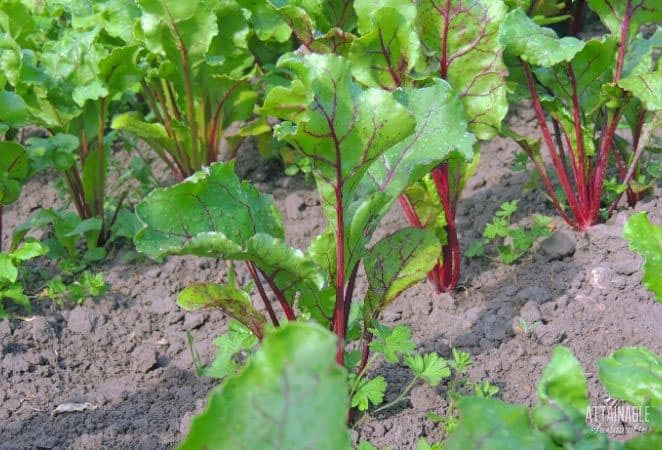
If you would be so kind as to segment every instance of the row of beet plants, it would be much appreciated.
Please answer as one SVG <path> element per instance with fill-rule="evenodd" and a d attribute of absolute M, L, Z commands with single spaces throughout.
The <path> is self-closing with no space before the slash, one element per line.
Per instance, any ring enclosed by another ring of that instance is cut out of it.
<path fill-rule="evenodd" d="M 588 0 L 610 33 L 587 41 L 563 36 L 539 24 L 554 21 L 535 14 L 540 2 L 487 0 L 379 0 L 334 1 L 166 0 L 47 1 L 39 4 L 13 0 L 0 4 L 0 132 L 4 133 L 0 206 L 15 201 L 26 178 L 43 169 L 57 169 L 76 214 L 46 209 L 15 230 L 8 259 L 14 265 L 48 251 L 98 262 L 118 237 L 133 238 L 138 251 L 158 261 L 169 255 L 194 255 L 227 261 L 224 279 L 190 285 L 177 296 L 183 309 L 219 308 L 235 320 L 222 338 L 219 357 L 206 372 L 228 380 L 211 398 L 209 413 L 198 418 L 185 447 L 204 448 L 266 448 L 347 448 L 347 422 L 361 421 L 356 414 L 384 401 L 387 380 L 370 372 L 378 358 L 405 364 L 419 380 L 435 385 L 450 375 L 452 364 L 434 353 L 417 354 L 407 328 L 380 325 L 379 316 L 405 289 L 427 278 L 440 291 L 453 291 L 460 278 L 461 253 L 455 219 L 463 188 L 478 167 L 480 144 L 501 135 L 512 138 L 527 152 L 558 215 L 581 231 L 613 212 L 624 192 L 631 206 L 649 189 L 655 166 L 647 163 L 653 148 L 662 88 L 658 66 L 659 31 L 642 33 L 642 25 L 660 22 L 660 10 L 652 1 Z M 310 165 L 328 225 L 306 250 L 290 247 L 275 200 L 236 175 L 233 160 L 243 139 L 253 136 L 263 148 L 283 146 Z M 125 201 L 141 196 L 122 179 L 109 189 L 109 167 L 119 164 L 118 142 L 134 138 L 144 141 L 177 182 L 171 187 L 154 189 L 131 213 Z M 504 123 L 510 102 L 530 102 L 543 139 L 520 135 Z M 375 241 L 373 236 L 385 215 L 397 203 L 412 225 Z M 27 237 L 30 229 L 52 226 L 55 237 L 45 249 Z M 237 355 L 252 351 L 264 338 L 265 344 L 241 373 L 246 385 L 236 380 Z M 26 304 L 12 270 L 3 295 Z M 312 415 L 294 395 L 324 400 Z M 238 419 L 264 421 L 260 427 L 232 421 L 226 410 Z M 544 143 L 557 179 L 553 179 L 541 150 Z M 367 287 L 358 293 L 359 270 L 364 270 Z M 316 396 L 318 387 L 339 395 Z M 84 255 L 79 255 L 78 239 L 85 238 Z M 335 363 L 324 356 L 332 347 Z M 247 392 L 262 394 L 248 402 Z"/>
<path fill-rule="evenodd" d="M 252 12 L 257 35 L 283 20 L 300 47 L 279 57 L 257 113 L 278 120 L 273 135 L 310 162 L 328 225 L 304 252 L 288 245 L 274 200 L 237 178 L 232 163 L 213 164 L 173 187 L 154 191 L 136 210 L 143 227 L 134 238 L 138 250 L 156 259 L 178 253 L 227 260 L 229 272 L 224 282 L 193 284 L 179 294 L 178 304 L 187 310 L 216 306 L 240 322 L 225 338 L 216 376 L 236 367 L 228 351 L 251 351 L 259 340 L 287 321 L 303 319 L 321 324 L 322 328 L 284 327 L 281 350 L 284 360 L 270 361 L 267 350 L 257 354 L 242 375 L 255 381 L 245 384 L 233 377 L 213 396 L 207 413 L 197 419 L 185 448 L 228 448 L 250 440 L 256 447 L 347 448 L 345 429 L 346 414 L 306 414 L 306 406 L 294 400 L 293 385 L 312 393 L 319 380 L 299 380 L 296 374 L 307 369 L 328 375 L 337 388 L 348 376 L 350 399 L 321 397 L 330 413 L 336 405 L 344 412 L 349 401 L 360 410 L 383 401 L 386 385 L 382 377 L 370 378 L 368 369 L 377 352 L 393 363 L 402 359 L 418 377 L 434 385 L 447 375 L 447 362 L 435 354 L 417 355 L 398 329 L 390 330 L 377 322 L 380 314 L 402 291 L 427 277 L 440 291 L 453 289 L 458 281 L 461 258 L 454 217 L 463 186 L 478 165 L 478 143 L 501 134 L 514 138 L 524 148 L 539 172 L 553 204 L 572 227 L 582 230 L 598 221 L 607 164 L 610 154 L 624 186 L 634 193 L 632 175 L 650 138 L 657 108 L 642 87 L 655 81 L 653 50 L 656 37 L 636 37 L 640 25 L 651 20 L 649 9 L 624 3 L 623 10 L 601 9 L 601 2 L 588 2 L 609 26 L 618 15 L 619 33 L 584 42 L 572 37 L 560 38 L 551 30 L 540 26 L 519 8 L 511 10 L 502 2 L 415 2 L 394 1 L 317 4 L 302 2 L 273 2 Z M 531 100 L 564 195 L 559 195 L 546 171 L 539 140 L 521 136 L 503 124 L 510 98 Z M 290 371 L 285 363 L 309 352 L 312 340 L 325 341 L 323 327 L 334 332 L 337 367 L 311 355 Z M 372 237 L 384 214 L 398 202 L 412 225 L 374 242 Z M 642 125 L 633 135 L 631 156 L 624 149 L 627 141 L 614 138 L 625 108 L 634 111 Z M 275 363 L 284 374 L 250 405 L 246 400 L 258 379 L 267 379 L 270 363 Z M 312 432 L 301 434 L 287 426 L 290 400 Z M 237 422 L 252 417 L 264 424 L 264 433 L 223 433 L 224 429 L 244 429 Z M 355 292 L 357 275 L 362 266 L 368 283 L 365 292 Z M 262 301 L 260 309 L 251 304 L 249 293 L 255 289 Z M 636 61 L 623 68 L 628 45 Z M 238 264 L 244 265 L 250 281 L 237 275 Z M 550 140 L 548 118 L 559 139 Z"/>

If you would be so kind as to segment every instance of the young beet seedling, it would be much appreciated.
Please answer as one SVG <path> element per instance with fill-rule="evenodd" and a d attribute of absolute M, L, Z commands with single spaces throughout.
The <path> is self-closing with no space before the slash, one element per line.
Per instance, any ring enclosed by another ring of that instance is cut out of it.
<path fill-rule="evenodd" d="M 134 238 L 138 250 L 158 259 L 170 254 L 190 254 L 241 262 L 245 264 L 264 306 L 266 318 L 251 304 L 249 294 L 233 275 L 225 284 L 204 283 L 188 287 L 179 296 L 178 304 L 187 309 L 209 306 L 219 307 L 246 326 L 258 339 L 263 336 L 267 320 L 277 327 L 283 319 L 273 307 L 267 293 L 267 287 L 272 291 L 286 320 L 309 317 L 333 330 L 338 338 L 337 361 L 364 377 L 377 317 L 402 291 L 425 277 L 440 251 L 439 241 L 432 232 L 424 229 L 403 228 L 369 247 L 372 235 L 382 218 L 405 188 L 438 162 L 426 143 L 441 131 L 421 118 L 432 116 L 461 128 L 463 123 L 454 117 L 459 104 L 445 83 L 438 82 L 427 88 L 401 90 L 397 101 L 392 93 L 376 89 L 365 90 L 353 81 L 348 60 L 339 56 L 314 54 L 303 57 L 289 54 L 282 57 L 278 67 L 291 75 L 291 84 L 271 89 L 263 108 L 266 114 L 276 113 L 285 121 L 278 126 L 276 134 L 312 160 L 319 193 L 329 220 L 326 231 L 314 239 L 306 253 L 287 245 L 280 216 L 272 199 L 236 177 L 233 163 L 214 164 L 174 187 L 154 190 L 136 210 L 145 227 Z M 354 287 L 361 261 L 365 268 L 368 283 L 362 313 L 349 314 L 356 301 Z M 362 355 L 345 360 L 347 342 L 363 339 Z M 464 139 L 467 133 L 452 134 L 455 139 Z"/>
<path fill-rule="evenodd" d="M 468 124 L 468 130 L 479 139 L 487 140 L 495 135 L 507 110 L 504 65 L 501 58 L 502 48 L 497 39 L 498 29 L 507 12 L 505 4 L 501 1 L 426 0 L 418 2 L 391 0 L 376 5 L 372 1 L 358 0 L 353 2 L 353 11 L 347 5 L 333 17 L 343 17 L 342 25 L 331 29 L 322 26 L 328 22 L 319 17 L 317 10 L 290 6 L 277 8 L 302 42 L 307 51 L 347 53 L 352 65 L 352 75 L 363 85 L 392 91 L 402 87 L 425 86 L 440 79 L 448 83 L 462 104 L 457 117 Z M 458 201 L 465 182 L 475 171 L 479 159 L 474 147 L 475 139 L 469 133 L 459 146 L 452 135 L 456 130 L 444 123 L 430 124 L 444 131 L 437 139 L 428 142 L 429 150 L 441 163 L 429 166 L 430 175 L 403 193 L 399 200 L 411 225 L 415 227 L 433 229 L 443 244 L 441 255 L 428 277 L 440 292 L 455 289 L 460 274 L 461 255 L 455 220 Z M 300 23 L 313 24 L 319 32 L 308 32 Z M 294 13 L 310 17 L 307 21 L 292 21 Z M 349 32 L 355 26 L 358 37 L 353 38 Z M 433 122 L 435 117 L 422 117 L 421 120 Z"/>
<path fill-rule="evenodd" d="M 500 38 L 509 54 L 519 58 L 520 65 L 511 67 L 511 80 L 530 100 L 562 190 L 562 196 L 557 193 L 541 157 L 539 140 L 528 139 L 511 131 L 505 132 L 520 144 L 536 167 L 548 195 L 558 212 L 568 224 L 579 230 L 585 230 L 599 220 L 603 197 L 603 189 L 610 157 L 615 161 L 615 169 L 628 196 L 628 201 L 632 206 L 647 188 L 638 167 L 653 130 L 659 123 L 658 111 L 662 108 L 662 78 L 657 64 L 655 48 L 660 46 L 660 29 L 647 39 L 637 33 L 642 24 L 662 21 L 662 10 L 656 1 L 592 0 L 588 4 L 611 32 L 607 36 L 585 42 L 569 37 L 559 39 L 552 30 L 538 26 L 520 8 L 512 11 L 501 27 Z M 632 133 L 631 151 L 626 151 L 627 141 L 617 136 L 616 131 L 623 122 Z M 609 206 L 607 214 L 612 212 L 619 199 L 620 195 Z M 548 115 L 551 119 L 552 129 L 548 124 Z M 564 197 L 568 208 L 563 205 Z"/>

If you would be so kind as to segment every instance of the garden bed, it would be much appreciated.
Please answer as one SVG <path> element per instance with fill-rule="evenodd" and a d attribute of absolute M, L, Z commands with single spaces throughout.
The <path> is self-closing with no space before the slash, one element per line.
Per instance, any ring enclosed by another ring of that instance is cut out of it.
<path fill-rule="evenodd" d="M 128 245 L 119 249 L 100 269 L 112 288 L 105 297 L 74 307 L 39 303 L 32 316 L 0 322 L 0 449 L 84 449 L 113 448 L 151 449 L 172 448 L 188 429 L 192 415 L 201 409 L 215 381 L 197 376 L 186 336 L 189 332 L 203 361 L 210 361 L 216 351 L 212 341 L 226 328 L 227 318 L 219 311 L 185 313 L 174 303 L 177 292 L 194 281 L 219 281 L 225 273 L 225 263 L 190 257 L 170 257 L 162 266 L 140 258 L 127 265 L 134 252 Z M 469 375 L 475 380 L 485 379 L 499 385 L 501 399 L 531 405 L 536 399 L 536 384 L 554 346 L 561 343 L 573 349 L 588 374 L 592 405 L 606 405 L 607 397 L 597 381 L 595 361 L 624 346 L 646 346 L 659 355 L 662 350 L 662 310 L 641 283 L 641 258 L 630 252 L 622 236 L 623 220 L 633 212 L 628 209 L 584 233 L 576 233 L 555 217 L 556 233 L 510 267 L 493 258 L 464 259 L 460 289 L 452 294 L 436 294 L 429 283 L 422 283 L 406 291 L 383 315 L 384 322 L 408 324 L 421 348 L 448 357 L 453 346 L 470 351 L 475 361 Z M 497 139 L 483 147 L 479 169 L 464 192 L 457 219 L 462 248 L 478 238 L 502 202 L 520 198 L 518 221 L 537 213 L 555 215 L 540 190 L 525 191 L 529 174 L 510 170 L 517 147 L 511 140 Z M 262 191 L 272 193 L 283 214 L 289 243 L 303 249 L 326 224 L 314 189 L 301 178 L 284 177 L 278 167 L 257 162 L 257 154 L 246 148 L 238 165 L 239 173 L 252 179 Z M 414 388 L 410 401 L 368 420 L 356 431 L 356 438 L 396 450 L 413 449 L 419 437 L 442 438 L 444 429 L 425 418 L 428 411 L 444 414 L 446 406 L 444 383 L 434 390 L 426 385 Z M 22 201 L 6 208 L 5 231 L 26 219 L 35 207 L 53 205 L 57 193 L 38 176 L 26 185 Z M 409 369 L 385 365 L 376 369 L 389 381 L 388 400 L 398 394 L 410 375 Z M 378 238 L 407 224 L 399 208 L 393 208 L 377 233 Z M 653 222 L 660 222 L 662 211 L 658 195 L 643 200 L 635 209 L 651 211 Z M 51 415 L 58 404 L 90 402 L 89 411 Z M 527 334 L 518 329 L 519 317 L 535 325 Z M 357 293 L 365 289 L 365 279 L 357 279 Z"/>

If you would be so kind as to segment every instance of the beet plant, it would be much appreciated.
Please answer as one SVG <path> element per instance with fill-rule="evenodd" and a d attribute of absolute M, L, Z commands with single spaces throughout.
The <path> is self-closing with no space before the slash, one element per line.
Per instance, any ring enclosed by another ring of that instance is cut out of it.
<path fill-rule="evenodd" d="M 222 139 L 226 139 L 230 146 L 228 157 L 233 158 L 245 135 L 259 131 L 259 127 L 245 127 L 238 130 L 237 125 L 250 118 L 257 98 L 255 82 L 260 73 L 249 47 L 250 24 L 239 2 L 223 2 L 200 0 L 183 2 L 173 0 L 163 1 L 139 0 L 140 12 L 132 42 L 140 48 L 139 65 L 143 73 L 141 93 L 151 112 L 151 120 L 147 120 L 138 112 L 134 111 L 115 116 L 112 128 L 125 131 L 147 142 L 180 181 L 198 171 L 203 167 L 218 160 Z"/>
<path fill-rule="evenodd" d="M 661 78 L 655 48 L 659 48 L 660 30 L 645 38 L 639 31 L 643 24 L 661 22 L 662 10 L 656 2 L 596 0 L 587 3 L 609 30 L 609 34 L 585 42 L 571 37 L 558 38 L 554 31 L 537 25 L 520 8 L 512 11 L 501 27 L 500 39 L 509 54 L 519 60 L 511 69 L 512 90 L 530 101 L 562 192 L 557 192 L 541 154 L 539 140 L 507 131 L 520 144 L 536 167 L 548 196 L 561 217 L 575 229 L 584 230 L 599 221 L 602 207 L 605 214 L 612 213 L 621 195 L 604 205 L 603 193 L 611 159 L 622 191 L 627 191 L 628 203 L 633 206 L 650 186 L 651 180 L 644 171 L 648 144 L 659 121 Z M 630 141 L 617 135 L 620 126 L 631 133 Z"/>
<path fill-rule="evenodd" d="M 411 225 L 434 230 L 442 243 L 442 253 L 428 277 L 440 292 L 455 289 L 460 274 L 461 254 L 455 220 L 459 198 L 466 181 L 475 171 L 478 161 L 476 139 L 487 140 L 495 136 L 507 111 L 504 64 L 501 57 L 502 47 L 498 40 L 498 29 L 508 10 L 502 1 L 427 0 L 415 2 L 400 0 L 378 2 L 358 1 L 333 3 L 321 10 L 305 3 L 278 2 L 277 9 L 299 38 L 305 51 L 347 54 L 352 64 L 352 75 L 363 85 L 388 90 L 433 85 L 440 79 L 447 83 L 460 101 L 455 116 L 469 127 L 455 128 L 444 123 L 435 124 L 433 115 L 421 119 L 444 131 L 427 143 L 429 151 L 440 163 L 428 166 L 429 175 L 413 185 L 401 195 L 399 201 Z M 464 132 L 466 137 L 457 143 L 456 132 Z M 335 27 L 329 17 L 338 18 Z"/>
<path fill-rule="evenodd" d="M 396 329 L 390 330 L 378 324 L 378 315 L 406 289 L 423 278 L 435 263 L 440 250 L 439 240 L 430 229 L 403 228 L 371 245 L 374 230 L 405 188 L 444 158 L 430 153 L 429 141 L 441 131 L 437 124 L 452 124 L 461 129 L 450 134 L 458 145 L 468 137 L 456 113 L 461 106 L 445 82 L 439 81 L 426 88 L 405 88 L 396 95 L 380 89 L 365 89 L 353 81 L 349 59 L 333 55 L 284 55 L 279 62 L 279 69 L 290 76 L 291 84 L 271 89 L 262 108 L 282 118 L 274 134 L 311 160 L 319 194 L 328 218 L 328 228 L 304 252 L 287 244 L 280 215 L 272 198 L 236 176 L 233 163 L 215 163 L 171 188 L 156 189 L 135 209 L 144 226 L 135 236 L 136 249 L 157 260 L 171 254 L 188 254 L 229 260 L 229 274 L 224 283 L 199 283 L 188 287 L 179 294 L 178 302 L 185 310 L 216 306 L 245 326 L 256 339 L 262 339 L 270 326 L 281 326 L 284 320 L 311 319 L 332 330 L 337 337 L 336 362 L 353 373 L 356 389 L 351 392 L 356 406 L 363 411 L 371 403 L 381 403 L 386 382 L 365 379 L 372 349 L 392 361 L 404 360 L 422 381 L 441 368 L 438 357 L 415 358 L 410 334 Z M 235 327 L 224 343 L 238 349 L 249 348 L 256 343 Z M 362 262 L 368 282 L 367 292 L 360 296 L 355 294 L 356 279 Z M 234 269 L 236 263 L 244 264 L 252 283 L 243 282 Z M 263 305 L 259 309 L 251 303 L 250 291 L 254 287 Z M 226 358 L 214 367 L 221 373 L 234 365 Z M 277 307 L 271 301 L 268 290 L 274 295 Z"/>
<path fill-rule="evenodd" d="M 69 7 L 53 4 L 30 7 L 20 2 L 5 2 L 1 7 L 8 16 L 16 15 L 23 18 L 23 27 L 9 27 L 4 31 L 2 48 L 3 74 L 0 95 L 0 122 L 21 141 L 23 134 L 12 131 L 28 125 L 42 129 L 42 134 L 28 138 L 26 142 L 32 170 L 54 169 L 62 174 L 68 196 L 84 228 L 95 235 L 95 239 L 90 239 L 91 249 L 97 257 L 104 252 L 96 248 L 110 240 L 112 226 L 122 201 L 113 214 L 108 214 L 106 193 L 108 160 L 114 135 L 106 130 L 109 117 L 122 103 L 124 94 L 137 86 L 139 73 L 135 68 L 136 48 L 116 44 L 127 38 L 136 11 L 131 2 L 100 2 L 95 5 L 74 5 Z"/>

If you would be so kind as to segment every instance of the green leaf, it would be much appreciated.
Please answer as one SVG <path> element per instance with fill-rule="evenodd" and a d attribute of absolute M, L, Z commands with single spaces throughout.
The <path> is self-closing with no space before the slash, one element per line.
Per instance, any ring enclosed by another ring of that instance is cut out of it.
<path fill-rule="evenodd" d="M 652 224 L 645 212 L 639 212 L 631 216 L 625 224 L 623 233 L 624 239 L 628 242 L 630 250 L 640 254 L 644 259 L 643 272 L 644 270 L 643 282 L 646 287 L 655 294 L 658 301 L 662 301 L 662 280 L 659 275 L 662 271 L 662 225 Z"/>
<path fill-rule="evenodd" d="M 311 449 L 322 450 L 351 450 L 351 445 L 346 423 L 349 402 L 346 375 L 335 361 L 336 339 L 329 331 L 313 323 L 290 322 L 268 334 L 263 341 L 263 345 L 238 375 L 228 378 L 226 382 L 212 393 L 205 411 L 193 419 L 190 433 L 179 448 L 183 450 L 226 450 L 249 449 L 272 450 L 280 449 L 297 450 Z"/>
<path fill-rule="evenodd" d="M 17 280 L 18 276 L 18 268 L 15 263 L 13 258 L 10 254 L 4 253 L 0 253 L 0 281 L 4 283 L 13 283 Z"/>
<path fill-rule="evenodd" d="M 18 283 L 15 283 L 0 291 L 0 297 L 7 298 L 11 300 L 16 304 L 22 306 L 28 310 L 30 309 L 30 301 L 29 297 L 25 293 L 22 284 Z"/>
<path fill-rule="evenodd" d="M 387 327 L 377 324 L 375 328 L 371 328 L 370 331 L 375 337 L 370 346 L 371 350 L 376 353 L 382 354 L 386 360 L 391 363 L 397 363 L 399 360 L 399 355 L 407 356 L 413 354 L 415 347 L 412 337 L 411 330 L 407 327 L 403 325 L 398 325 L 393 328 Z"/>
<path fill-rule="evenodd" d="M 27 106 L 23 98 L 14 92 L 6 91 L 2 91 L 0 94 L 0 122 L 4 122 L 11 127 L 18 127 L 30 124 L 31 117 Z"/>
<path fill-rule="evenodd" d="M 371 163 L 389 148 L 411 134 L 415 125 L 414 119 L 403 106 L 396 102 L 391 94 L 375 89 L 362 90 L 352 80 L 349 62 L 344 58 L 332 55 L 320 55 L 312 54 L 302 58 L 290 57 L 281 60 L 280 64 L 293 69 L 309 92 L 305 97 L 311 101 L 306 105 L 307 113 L 296 117 L 296 124 L 286 122 L 276 128 L 277 137 L 290 143 L 305 156 L 311 158 L 323 203 L 328 214 L 335 219 L 335 208 L 346 206 Z M 343 205 L 336 205 L 337 200 L 332 186 L 342 186 Z M 293 82 L 293 89 L 300 91 L 300 84 Z"/>
<path fill-rule="evenodd" d="M 356 17 L 350 3 L 344 0 L 333 0 L 320 2 L 316 0 L 268 0 L 288 25 L 300 43 L 310 51 L 321 52 L 334 52 L 340 54 L 346 53 L 347 40 L 351 40 L 351 35 L 344 32 L 354 28 L 356 21 Z"/>
<path fill-rule="evenodd" d="M 17 200 L 20 195 L 23 183 L 26 179 L 28 174 L 28 159 L 26 151 L 21 145 L 10 141 L 0 142 L 0 206 L 8 205 Z"/>
<path fill-rule="evenodd" d="M 551 67 L 562 62 L 569 62 L 583 49 L 584 44 L 581 40 L 571 37 L 558 38 L 555 32 L 548 28 L 541 27 L 528 17 L 522 9 L 518 8 L 509 13 L 500 30 L 499 39 L 508 52 L 535 66 Z"/>
<path fill-rule="evenodd" d="M 390 5 L 373 10 L 363 7 L 357 8 L 359 22 L 365 29 L 362 36 L 354 40 L 350 49 L 349 58 L 352 65 L 352 73 L 358 81 L 370 87 L 379 87 L 389 90 L 410 84 L 410 72 L 417 63 L 420 56 L 420 42 L 414 29 L 413 14 L 407 14 L 412 8 L 412 3 L 405 0 L 396 1 L 390 0 Z"/>
<path fill-rule="evenodd" d="M 662 109 L 662 71 L 656 70 L 657 71 L 633 75 L 622 79 L 618 82 L 618 86 L 631 93 L 636 97 L 641 100 L 646 110 L 653 111 L 658 111 Z"/>
<path fill-rule="evenodd" d="M 443 450 L 478 450 L 482 449 L 499 450 L 525 449 L 530 450 L 554 450 L 559 449 L 547 436 L 534 428 L 529 420 L 529 412 L 526 407 L 509 404 L 499 400 L 488 398 L 469 397 L 460 399 L 459 408 L 461 417 L 459 424 L 447 440 Z"/>
<path fill-rule="evenodd" d="M 240 366 L 236 360 L 236 356 L 242 352 L 246 351 L 250 351 L 258 344 L 258 340 L 254 334 L 247 328 L 237 322 L 232 321 L 229 325 L 229 330 L 214 340 L 214 345 L 217 347 L 218 351 L 214 360 L 209 366 L 205 367 L 203 372 L 205 376 L 222 379 L 237 372 Z"/>
<path fill-rule="evenodd" d="M 433 387 L 438 385 L 441 381 L 443 379 L 450 377 L 451 372 L 447 361 L 436 353 L 432 352 L 423 355 L 417 354 L 405 357 L 405 363 L 412 371 L 417 378 L 420 378 Z"/>
<path fill-rule="evenodd" d="M 257 234 L 263 233 L 278 238 L 284 237 L 280 216 L 271 197 L 260 193 L 249 183 L 240 181 L 234 172 L 234 163 L 214 164 L 173 187 L 153 190 L 136 208 L 136 215 L 144 225 L 135 238 L 137 250 L 157 260 L 168 254 L 192 254 L 200 256 L 219 257 L 230 259 L 244 256 L 248 240 Z"/>
<path fill-rule="evenodd" d="M 626 442 L 625 447 L 628 450 L 647 450 L 651 449 L 662 448 L 662 433 L 658 432 L 651 432 L 642 434 Z"/>
<path fill-rule="evenodd" d="M 253 332 L 260 339 L 264 334 L 264 326 L 266 322 L 264 316 L 255 309 L 251 303 L 250 296 L 244 291 L 234 286 L 225 284 L 205 283 L 201 283 L 188 286 L 178 295 L 177 304 L 184 309 L 188 311 L 194 311 L 202 308 L 217 307 L 227 314 L 240 322 Z"/>
<path fill-rule="evenodd" d="M 479 139 L 491 139 L 497 133 L 508 110 L 505 79 L 507 71 L 502 59 L 503 45 L 498 38 L 499 29 L 508 11 L 502 1 L 478 0 L 468 2 L 457 0 L 449 0 L 441 2 L 437 0 L 420 0 L 418 4 L 417 28 L 421 39 L 423 51 L 430 57 L 431 65 L 427 72 L 439 73 L 443 79 L 448 81 L 464 105 L 469 128 Z"/>
<path fill-rule="evenodd" d="M 626 4 L 632 5 L 632 13 L 630 16 L 629 36 L 634 37 L 641 25 L 648 23 L 659 23 L 662 19 L 662 9 L 656 0 L 641 0 L 636 2 L 620 0 L 588 0 L 589 7 L 597 14 L 613 35 L 620 36 L 626 10 Z"/>
<path fill-rule="evenodd" d="M 598 361 L 600 380 L 611 397 L 623 400 L 642 409 L 642 416 L 647 417 L 651 427 L 658 430 L 662 429 L 662 361 L 659 356 L 645 348 L 639 347 L 621 348 L 608 357 Z"/>
<path fill-rule="evenodd" d="M 136 136 L 144 141 L 154 148 L 169 151 L 175 151 L 175 147 L 174 142 L 170 138 L 164 126 L 159 123 L 151 123 L 144 121 L 142 117 L 136 112 L 129 112 L 117 115 L 112 119 L 111 127 L 116 130 L 125 131 Z"/>
<path fill-rule="evenodd" d="M 210 47 L 212 40 L 218 33 L 218 28 L 215 5 L 210 0 L 192 0 L 184 2 L 176 0 L 139 0 L 142 13 L 138 26 L 135 31 L 137 39 L 152 53 L 165 57 L 165 61 L 182 61 L 182 54 L 179 47 L 183 45 L 186 49 L 189 66 L 193 69 L 200 67 Z M 183 82 L 183 71 L 186 69 L 178 64 L 177 72 L 172 74 L 177 82 Z"/>
<path fill-rule="evenodd" d="M 396 98 L 410 110 L 416 120 L 416 128 L 413 134 L 390 148 L 370 166 L 368 174 L 362 182 L 362 190 L 367 192 L 380 191 L 388 195 L 390 201 L 385 204 L 385 210 L 389 208 L 398 196 L 409 186 L 442 162 L 453 152 L 457 152 L 469 160 L 473 155 L 474 136 L 468 132 L 464 109 L 461 103 L 449 85 L 445 81 L 436 79 L 431 86 L 416 89 L 406 88 L 396 93 Z"/>
<path fill-rule="evenodd" d="M 46 246 L 36 240 L 31 242 L 27 242 L 22 245 L 12 252 L 12 257 L 20 261 L 26 261 L 46 254 L 48 250 Z"/>
<path fill-rule="evenodd" d="M 285 42 L 290 38 L 291 34 L 290 28 L 275 10 L 268 2 L 261 0 L 238 0 L 239 4 L 251 12 L 250 21 L 253 29 L 259 39 L 263 41 L 268 41 Z"/>
<path fill-rule="evenodd" d="M 217 258 L 252 261 L 280 289 L 288 300 L 292 299 L 298 291 L 305 289 L 307 284 L 316 289 L 321 288 L 324 280 L 316 264 L 299 250 L 291 247 L 285 243 L 280 215 L 271 197 L 260 193 L 247 182 L 241 182 L 234 172 L 234 163 L 214 164 L 184 181 L 170 188 L 154 190 L 136 209 L 136 214 L 144 226 L 135 236 L 136 249 L 157 260 L 169 254 L 189 254 Z"/>
<path fill-rule="evenodd" d="M 538 385 L 538 395 L 542 404 L 558 406 L 566 412 L 577 412 L 582 416 L 589 405 L 588 394 L 588 389 L 584 373 L 580 363 L 567 347 L 559 346 L 554 349 L 551 361 L 546 367 Z"/>
<path fill-rule="evenodd" d="M 602 40 L 593 39 L 586 42 L 584 46 L 571 60 L 571 66 L 574 74 L 578 100 L 582 110 L 586 114 L 592 114 L 602 105 L 603 99 L 601 95 L 602 85 L 612 80 L 615 64 L 614 55 L 617 51 L 617 40 L 606 38 Z M 554 94 L 558 100 L 562 100 L 568 109 L 572 107 L 572 83 L 565 65 L 559 65 L 551 68 L 540 68 L 534 71 L 538 80 Z M 567 136 L 574 136 L 574 127 L 566 127 Z"/>
<path fill-rule="evenodd" d="M 369 250 L 364 259 L 364 264 L 369 286 L 366 295 L 364 316 L 368 318 L 373 317 L 396 298 L 406 289 L 426 277 L 427 272 L 434 266 L 441 250 L 441 245 L 433 233 L 425 229 L 409 228 L 404 228 L 382 239 Z"/>
<path fill-rule="evenodd" d="M 383 376 L 378 376 L 371 379 L 363 379 L 359 384 L 352 398 L 351 405 L 353 407 L 357 407 L 361 411 L 367 411 L 370 403 L 375 406 L 380 405 L 383 401 L 387 386 L 387 382 Z"/>

